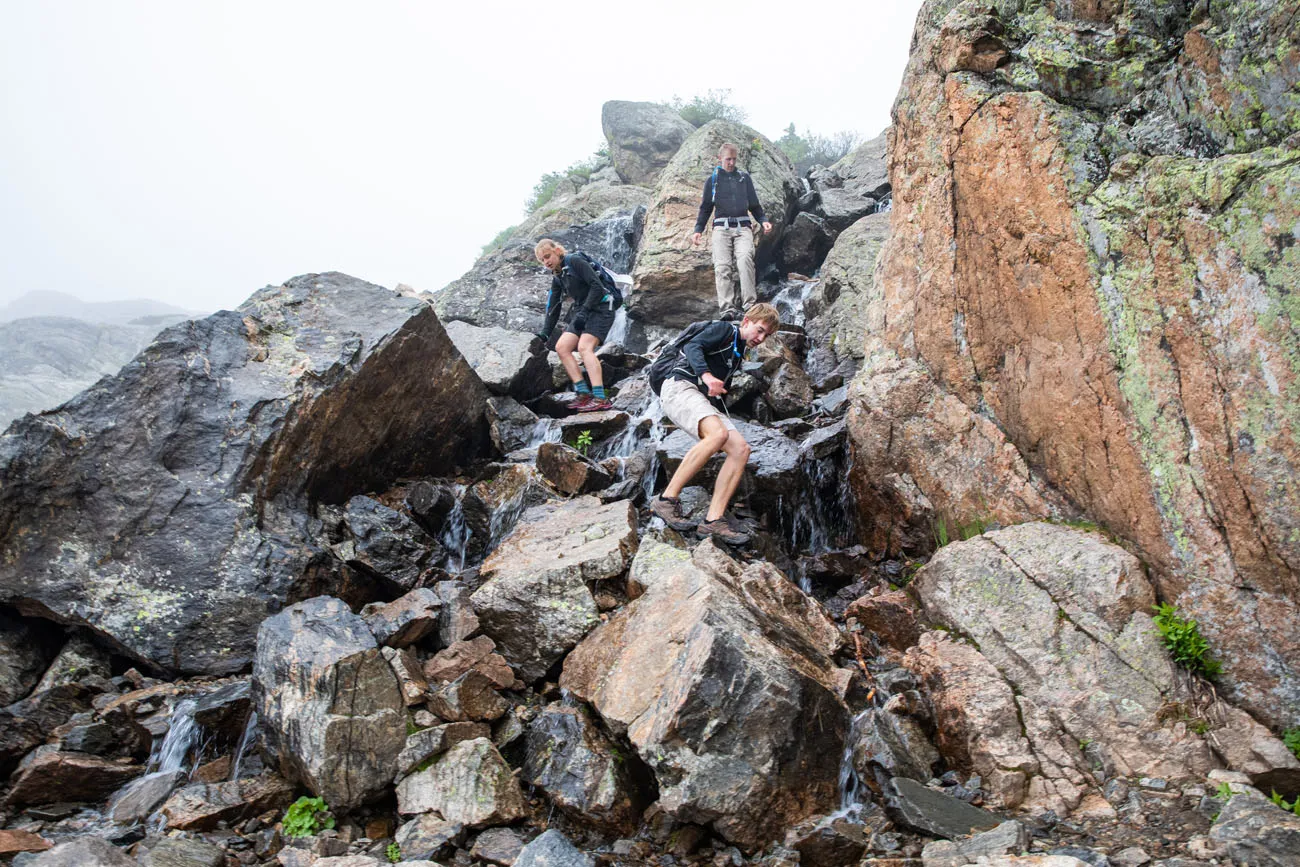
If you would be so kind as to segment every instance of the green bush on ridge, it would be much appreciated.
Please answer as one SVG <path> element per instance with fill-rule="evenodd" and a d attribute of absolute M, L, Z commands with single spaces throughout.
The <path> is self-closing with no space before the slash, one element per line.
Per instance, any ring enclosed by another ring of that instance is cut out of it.
<path fill-rule="evenodd" d="M 1163 603 L 1154 606 L 1154 622 L 1166 648 L 1176 662 L 1191 672 L 1209 678 L 1217 676 L 1222 670 L 1221 663 L 1211 658 L 1208 644 L 1201 634 L 1196 620 L 1181 618 L 1171 604 Z"/>

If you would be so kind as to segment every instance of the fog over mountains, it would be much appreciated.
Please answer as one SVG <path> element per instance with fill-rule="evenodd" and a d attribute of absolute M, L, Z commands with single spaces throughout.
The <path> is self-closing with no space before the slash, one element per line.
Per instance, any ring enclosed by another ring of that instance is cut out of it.
<path fill-rule="evenodd" d="M 24 414 L 54 408 L 104 376 L 114 373 L 152 340 L 158 331 L 178 321 L 205 314 L 150 299 L 87 302 L 66 293 L 34 290 L 0 307 L 0 428 Z"/>

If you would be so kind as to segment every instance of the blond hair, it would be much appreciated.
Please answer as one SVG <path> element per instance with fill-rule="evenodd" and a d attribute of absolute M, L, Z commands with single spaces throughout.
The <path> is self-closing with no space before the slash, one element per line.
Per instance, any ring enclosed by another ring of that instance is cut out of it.
<path fill-rule="evenodd" d="M 734 153 L 738 156 L 739 152 L 739 146 L 730 142 L 725 142 L 719 147 L 718 156 L 722 156 L 725 152 L 730 151 Z"/>
<path fill-rule="evenodd" d="M 779 313 L 773 305 L 766 303 L 760 302 L 753 305 L 745 312 L 744 319 L 767 326 L 769 333 L 775 333 L 779 328 L 780 322 Z"/>
<path fill-rule="evenodd" d="M 534 252 L 539 261 L 543 253 L 552 250 L 558 250 L 562 256 L 568 252 L 560 243 L 548 238 L 544 238 L 535 245 Z"/>

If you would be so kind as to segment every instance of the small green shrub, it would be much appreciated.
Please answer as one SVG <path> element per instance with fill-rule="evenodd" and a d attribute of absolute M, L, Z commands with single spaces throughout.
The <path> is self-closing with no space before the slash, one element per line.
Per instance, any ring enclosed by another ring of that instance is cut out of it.
<path fill-rule="evenodd" d="M 1300 727 L 1294 727 L 1284 731 L 1282 738 L 1284 745 L 1290 749 L 1297 758 L 1300 758 Z"/>
<path fill-rule="evenodd" d="M 1210 656 L 1208 643 L 1200 633 L 1197 620 L 1180 618 L 1171 604 L 1163 603 L 1154 607 L 1154 622 L 1167 649 L 1175 661 L 1193 673 L 1210 678 L 1217 676 L 1222 670 L 1221 664 Z"/>
<path fill-rule="evenodd" d="M 592 443 L 592 435 L 590 430 L 583 430 L 577 436 L 574 442 L 574 446 L 585 458 Z"/>
<path fill-rule="evenodd" d="M 1287 802 L 1280 794 L 1273 790 L 1270 799 L 1275 805 L 1300 817 L 1300 795 L 1293 802 Z"/>
<path fill-rule="evenodd" d="M 481 248 L 480 257 L 488 255 L 502 248 L 512 235 L 517 227 L 515 224 L 502 230 L 487 244 Z"/>
<path fill-rule="evenodd" d="M 319 797 L 310 798 L 302 796 L 289 806 L 282 823 L 284 836 L 292 838 L 310 836 L 335 827 L 335 821 L 323 799 Z"/>
<path fill-rule="evenodd" d="M 742 123 L 747 119 L 747 111 L 730 103 L 731 89 L 711 89 L 703 96 L 694 96 L 689 103 L 676 96 L 668 105 L 679 113 L 682 118 L 697 127 L 716 119 Z"/>
<path fill-rule="evenodd" d="M 526 203 L 524 211 L 525 215 L 531 214 L 549 202 L 554 196 L 561 182 L 567 179 L 573 181 L 578 186 L 584 185 L 596 169 L 600 167 L 607 159 L 607 149 L 602 149 L 590 156 L 574 163 L 562 171 L 545 173 L 534 187 L 532 194 Z"/>
<path fill-rule="evenodd" d="M 395 842 L 390 842 L 386 848 L 386 857 L 390 863 L 399 863 L 402 859 L 402 853 L 399 845 Z"/>
<path fill-rule="evenodd" d="M 1217 799 L 1226 801 L 1230 799 L 1233 793 L 1230 784 L 1226 782 L 1219 783 L 1219 785 L 1214 796 Z"/>

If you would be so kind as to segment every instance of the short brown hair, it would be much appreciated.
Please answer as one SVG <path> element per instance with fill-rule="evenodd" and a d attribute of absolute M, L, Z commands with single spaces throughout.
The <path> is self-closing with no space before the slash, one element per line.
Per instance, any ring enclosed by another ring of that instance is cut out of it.
<path fill-rule="evenodd" d="M 753 305 L 745 312 L 744 319 L 767 326 L 770 334 L 779 330 L 780 322 L 779 313 L 773 305 L 766 303 L 760 302 Z"/>
<path fill-rule="evenodd" d="M 725 142 L 719 147 L 718 154 L 719 156 L 728 151 L 735 152 L 738 157 L 739 152 L 739 148 L 736 144 L 729 142 Z"/>

